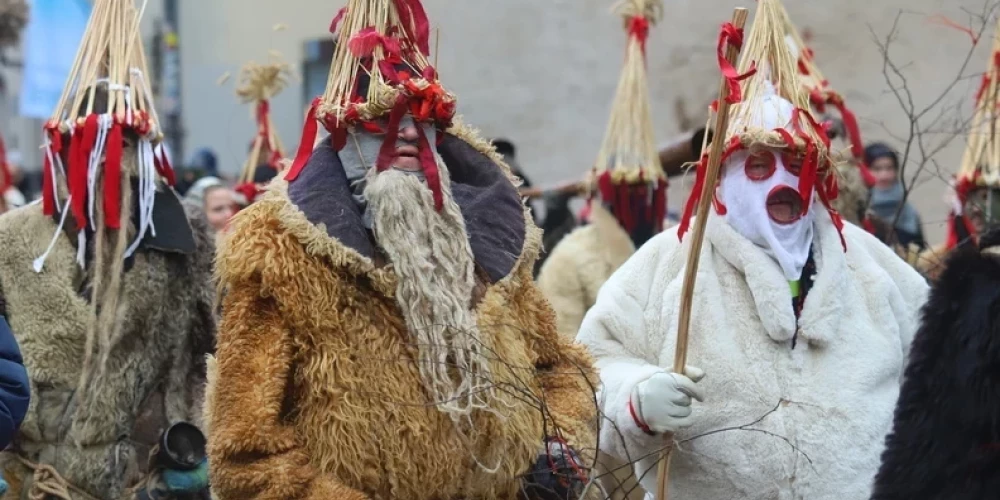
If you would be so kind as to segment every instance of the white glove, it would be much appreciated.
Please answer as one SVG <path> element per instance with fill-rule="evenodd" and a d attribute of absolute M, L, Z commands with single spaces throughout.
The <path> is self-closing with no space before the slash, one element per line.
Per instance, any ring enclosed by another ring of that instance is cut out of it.
<path fill-rule="evenodd" d="M 692 398 L 700 402 L 704 400 L 696 383 L 704 378 L 705 374 L 701 369 L 688 365 L 685 371 L 687 375 L 667 372 L 660 372 L 637 384 L 632 391 L 631 398 L 633 413 L 638 425 L 656 433 L 672 433 L 691 424 L 691 408 Z"/>

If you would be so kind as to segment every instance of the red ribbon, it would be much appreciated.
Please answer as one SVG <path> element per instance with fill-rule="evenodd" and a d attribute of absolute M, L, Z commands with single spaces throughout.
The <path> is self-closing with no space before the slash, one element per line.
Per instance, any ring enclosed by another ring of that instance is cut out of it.
<path fill-rule="evenodd" d="M 739 82 L 743 81 L 756 73 L 756 63 L 752 62 L 750 67 L 747 72 L 743 74 L 739 74 L 734 66 L 727 61 L 725 54 L 725 50 L 727 45 L 734 47 L 738 50 L 742 47 L 744 34 L 743 30 L 737 28 L 731 23 L 727 22 L 722 25 L 717 48 L 718 63 L 723 76 L 726 80 L 728 89 L 726 100 L 729 104 L 734 104 L 739 103 L 742 99 L 742 94 Z"/>
<path fill-rule="evenodd" d="M 946 250 L 951 250 L 957 247 L 961 241 L 958 235 L 957 218 L 954 213 L 950 213 L 948 220 L 947 235 L 945 245 Z M 975 242 L 977 238 L 977 234 L 974 227 L 968 217 L 962 217 L 965 228 L 965 232 L 971 236 Z"/>
<path fill-rule="evenodd" d="M 56 201 L 54 191 L 55 181 L 52 170 L 54 168 L 53 159 L 62 153 L 62 137 L 58 128 L 58 124 L 50 122 L 45 125 L 44 130 L 48 137 L 50 144 L 44 156 L 42 197 L 43 201 L 43 213 L 47 216 L 51 216 L 55 214 L 56 206 Z"/>
<path fill-rule="evenodd" d="M 419 136 L 419 156 L 428 187 L 431 190 L 436 210 L 439 211 L 443 208 L 443 195 L 441 189 L 441 185 L 440 174 L 436 160 L 428 140 L 422 128 L 417 127 L 417 131 Z"/>
<path fill-rule="evenodd" d="M 304 124 L 299 146 L 296 156 L 285 177 L 286 180 L 293 181 L 297 178 L 307 163 L 312 154 L 318 132 L 317 112 L 321 101 L 321 97 L 316 97 L 313 101 L 311 105 Z"/>
<path fill-rule="evenodd" d="M 648 37 L 650 26 L 648 19 L 643 16 L 635 16 L 630 18 L 628 28 L 628 35 L 635 38 L 639 42 L 642 53 L 645 55 L 646 49 L 646 42 Z"/>
<path fill-rule="evenodd" d="M 381 46 L 387 56 L 392 56 L 399 57 L 401 48 L 399 39 L 395 37 L 381 34 L 373 27 L 369 27 L 362 30 L 353 36 L 348 43 L 348 47 L 354 56 L 360 58 L 364 58 L 371 57 L 377 47 Z"/>
<path fill-rule="evenodd" d="M 158 173 L 170 186 L 174 186 L 176 182 L 175 172 L 166 153 L 166 149 L 161 146 L 160 155 L 154 155 L 154 166 Z"/>
<path fill-rule="evenodd" d="M 856 117 L 852 111 L 846 106 L 842 99 L 834 99 L 833 105 L 837 107 L 840 112 L 844 126 L 851 144 L 852 155 L 858 163 L 858 166 L 864 183 L 870 188 L 877 182 L 864 159 L 864 148 L 859 129 Z"/>
<path fill-rule="evenodd" d="M 982 100 L 991 82 L 991 74 L 1000 71 L 1000 52 L 994 52 L 993 57 L 993 66 L 988 72 L 984 73 L 980 86 L 976 94 L 976 103 L 979 104 Z"/>
<path fill-rule="evenodd" d="M 429 21 L 420 0 L 394 0 L 404 31 L 415 44 L 418 50 L 425 56 L 429 56 Z"/>
<path fill-rule="evenodd" d="M 120 198 L 121 190 L 121 172 L 123 152 L 123 135 L 121 123 L 115 121 L 108 136 L 106 147 L 104 181 L 104 196 L 105 226 L 111 229 L 120 229 L 121 202 Z"/>
<path fill-rule="evenodd" d="M 332 34 L 336 34 L 338 28 L 340 23 L 345 15 L 348 7 L 341 8 L 333 19 L 330 26 L 329 31 Z"/>
<path fill-rule="evenodd" d="M 689 228 L 691 219 L 699 202 L 705 185 L 709 159 L 708 154 L 703 154 L 696 169 L 696 180 L 686 204 L 680 220 L 677 234 L 680 241 Z M 742 147 L 742 145 L 738 136 L 733 136 L 730 140 L 722 157 L 719 162 L 724 163 L 731 154 Z M 713 192 L 713 205 L 716 211 L 722 216 L 725 212 L 726 208 L 715 197 Z M 720 169 L 720 179 L 722 173 Z"/>
<path fill-rule="evenodd" d="M 13 186 L 13 179 L 8 160 L 5 143 L 1 135 L 0 138 L 0 175 L 3 179 L 0 179 L 0 196 L 10 188 Z"/>
<path fill-rule="evenodd" d="M 82 126 L 78 126 L 71 142 L 71 152 L 72 158 L 69 175 L 70 176 L 69 191 L 73 198 L 71 206 L 73 214 L 77 224 L 77 229 L 83 230 L 87 223 L 86 207 L 88 196 L 88 180 L 89 158 L 96 141 L 98 122 L 98 117 L 95 113 L 87 116 L 85 122 Z"/>

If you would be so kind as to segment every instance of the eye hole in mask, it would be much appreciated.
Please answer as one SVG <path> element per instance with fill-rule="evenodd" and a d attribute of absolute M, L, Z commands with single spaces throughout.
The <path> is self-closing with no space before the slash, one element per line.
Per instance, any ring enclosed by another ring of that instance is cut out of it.
<path fill-rule="evenodd" d="M 765 150 L 751 153 L 747 158 L 745 162 L 745 174 L 750 180 L 757 181 L 762 181 L 771 177 L 776 172 L 776 159 L 773 153 Z"/>
<path fill-rule="evenodd" d="M 798 176 L 800 175 L 803 162 L 803 158 L 799 154 L 792 152 L 785 152 L 783 155 L 783 162 L 786 170 L 794 176 Z"/>

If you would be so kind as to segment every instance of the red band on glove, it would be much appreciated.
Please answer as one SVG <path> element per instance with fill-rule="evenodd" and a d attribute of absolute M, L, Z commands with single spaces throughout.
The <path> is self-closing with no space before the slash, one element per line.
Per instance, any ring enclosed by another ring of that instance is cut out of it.
<path fill-rule="evenodd" d="M 642 431 L 648 435 L 654 436 L 657 434 L 650 429 L 648 425 L 640 419 L 635 409 L 632 401 L 630 396 L 628 407 L 630 413 L 636 426 L 640 428 Z"/>

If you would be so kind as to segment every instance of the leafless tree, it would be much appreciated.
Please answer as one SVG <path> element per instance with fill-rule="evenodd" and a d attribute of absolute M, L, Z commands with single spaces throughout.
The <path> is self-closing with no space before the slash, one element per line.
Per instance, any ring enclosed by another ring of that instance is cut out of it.
<path fill-rule="evenodd" d="M 936 179 L 948 183 L 951 179 L 953 168 L 940 163 L 939 154 L 956 141 L 964 141 L 969 131 L 972 113 L 968 103 L 972 100 L 965 90 L 970 86 L 964 84 L 982 79 L 981 61 L 975 57 L 977 46 L 994 27 L 995 15 L 1000 3 L 995 0 L 986 0 L 979 11 L 962 8 L 966 16 L 963 24 L 938 16 L 929 16 L 925 13 L 903 10 L 898 12 L 887 33 L 881 34 L 869 24 L 869 30 L 882 58 L 882 73 L 889 88 L 888 92 L 898 103 L 906 118 L 907 128 L 902 134 L 895 132 L 881 122 L 876 123 L 900 145 L 899 175 L 903 188 L 903 201 L 907 201 L 914 188 Z M 898 39 L 905 20 L 929 20 L 951 27 L 959 32 L 965 32 L 970 38 L 969 48 L 961 57 L 961 64 L 955 75 L 945 79 L 938 94 L 925 102 L 917 102 L 905 69 L 912 63 L 900 61 L 893 48 Z M 892 231 L 903 210 L 902 203 L 891 222 L 885 224 Z"/>

